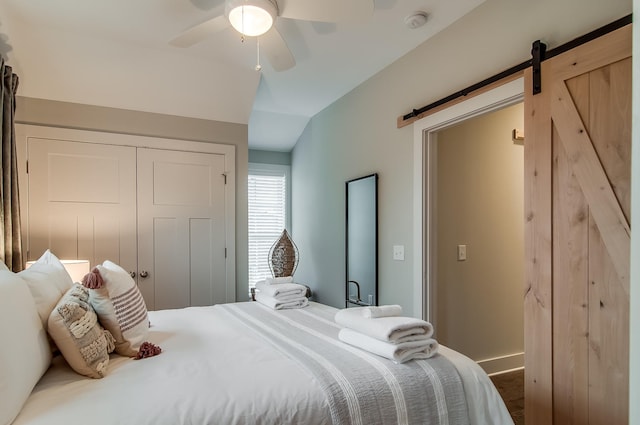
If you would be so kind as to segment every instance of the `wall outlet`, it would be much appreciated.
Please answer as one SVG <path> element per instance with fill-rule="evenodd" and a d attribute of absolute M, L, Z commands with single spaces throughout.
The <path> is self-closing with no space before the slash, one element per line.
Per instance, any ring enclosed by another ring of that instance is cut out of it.
<path fill-rule="evenodd" d="M 404 261 L 404 245 L 394 245 L 393 248 L 393 259 L 396 260 L 400 261 Z"/>

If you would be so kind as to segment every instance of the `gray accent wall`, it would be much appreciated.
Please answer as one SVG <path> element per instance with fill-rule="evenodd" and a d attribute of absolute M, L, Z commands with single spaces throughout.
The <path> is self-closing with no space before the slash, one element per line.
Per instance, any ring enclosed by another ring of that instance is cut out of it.
<path fill-rule="evenodd" d="M 379 173 L 379 300 L 381 304 L 401 304 L 407 314 L 420 316 L 421 312 L 413 311 L 414 304 L 412 239 L 413 235 L 413 127 L 396 128 L 397 117 L 457 91 L 530 58 L 531 42 L 540 39 L 552 48 L 631 13 L 632 0 L 536 0 L 488 0 L 477 8 L 356 88 L 312 118 L 292 151 L 293 211 L 293 237 L 300 251 L 300 260 L 296 278 L 310 285 L 319 301 L 338 307 L 343 306 L 345 273 L 344 236 L 345 221 L 344 200 L 344 181 L 375 172 Z M 405 261 L 392 260 L 392 245 L 405 245 Z"/>
<path fill-rule="evenodd" d="M 236 147 L 236 292 L 239 301 L 248 300 L 248 246 L 247 204 L 248 132 L 247 125 L 128 110 L 23 97 L 17 97 L 16 122 L 24 124 L 39 125 L 105 132 L 137 135 L 233 145 Z"/>
<path fill-rule="evenodd" d="M 283 152 L 260 150 L 253 149 L 249 149 L 248 154 L 248 162 L 251 163 L 267 164 L 282 165 L 291 165 L 291 152 Z"/>

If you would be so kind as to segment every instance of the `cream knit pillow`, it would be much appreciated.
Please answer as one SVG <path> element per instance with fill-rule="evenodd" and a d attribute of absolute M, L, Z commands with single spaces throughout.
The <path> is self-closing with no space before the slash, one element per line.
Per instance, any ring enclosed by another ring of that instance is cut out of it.
<path fill-rule="evenodd" d="M 61 299 L 53 310 L 48 321 L 49 333 L 67 362 L 77 373 L 94 378 L 102 378 L 106 374 L 109 361 L 109 354 L 115 349 L 115 341 L 112 335 L 100 326 L 95 312 L 89 302 L 89 291 L 80 284 L 75 284 Z"/>

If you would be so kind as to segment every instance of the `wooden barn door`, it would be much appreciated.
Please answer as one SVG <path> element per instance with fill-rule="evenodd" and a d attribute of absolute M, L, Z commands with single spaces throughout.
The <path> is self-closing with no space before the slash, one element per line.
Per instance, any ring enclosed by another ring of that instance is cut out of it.
<path fill-rule="evenodd" d="M 527 425 L 610 424 L 628 424 L 629 302 L 631 98 L 631 25 L 622 28 L 542 63 L 542 93 L 533 96 L 531 69 L 525 75 L 525 241 L 526 271 L 525 306 L 525 412 Z"/>

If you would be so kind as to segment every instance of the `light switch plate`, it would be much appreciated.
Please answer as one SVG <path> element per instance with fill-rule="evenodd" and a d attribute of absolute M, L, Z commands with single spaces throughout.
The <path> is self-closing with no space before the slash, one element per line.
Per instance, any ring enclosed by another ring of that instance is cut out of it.
<path fill-rule="evenodd" d="M 393 248 L 393 259 L 396 260 L 400 261 L 404 261 L 404 245 L 394 245 Z"/>
<path fill-rule="evenodd" d="M 460 261 L 466 261 L 467 257 L 467 245 L 458 245 L 457 248 L 457 260 Z"/>

